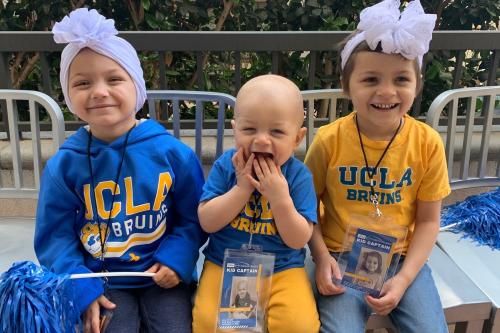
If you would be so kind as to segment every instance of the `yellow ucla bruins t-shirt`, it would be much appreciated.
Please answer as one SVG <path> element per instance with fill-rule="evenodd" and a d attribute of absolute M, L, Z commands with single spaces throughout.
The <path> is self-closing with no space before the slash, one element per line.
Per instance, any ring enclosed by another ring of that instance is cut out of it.
<path fill-rule="evenodd" d="M 370 180 L 361 148 L 353 112 L 349 115 L 323 127 L 319 128 L 305 158 L 305 162 L 312 172 L 316 193 L 325 211 L 320 220 L 324 240 L 329 250 L 336 252 L 341 251 L 344 235 L 352 213 L 367 215 L 375 209 L 369 199 L 370 189 Z M 375 182 L 374 189 L 378 195 L 380 207 L 383 214 L 392 218 L 395 223 L 409 228 L 403 251 L 405 254 L 413 233 L 416 211 L 416 201 L 436 201 L 446 197 L 450 192 L 444 149 L 442 141 L 438 133 L 426 124 L 405 114 L 403 125 L 373 176 Z M 381 156 L 388 143 L 387 141 L 374 141 L 362 135 L 363 142 L 369 167 L 373 168 Z"/>

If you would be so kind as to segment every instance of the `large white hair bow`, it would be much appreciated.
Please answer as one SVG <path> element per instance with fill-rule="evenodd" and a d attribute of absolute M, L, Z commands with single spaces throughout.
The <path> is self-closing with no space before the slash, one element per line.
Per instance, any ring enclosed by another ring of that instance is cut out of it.
<path fill-rule="evenodd" d="M 428 51 L 429 45 L 436 19 L 436 14 L 425 14 L 419 0 L 411 1 L 401 14 L 399 10 L 400 4 L 400 0 L 385 0 L 377 4 L 364 9 L 360 14 L 360 21 L 356 29 L 361 31 L 348 41 L 341 53 L 341 67 L 344 67 L 353 51 L 361 42 L 366 41 L 371 50 L 375 50 L 380 42 L 383 53 L 391 53 L 400 54 L 406 58 L 412 60 L 417 59 L 421 68 L 423 55 Z"/>
<path fill-rule="evenodd" d="M 56 43 L 69 43 L 64 49 L 61 56 L 60 73 L 60 81 L 66 103 L 71 112 L 74 112 L 68 94 L 68 82 L 69 68 L 74 58 L 82 49 L 87 47 L 96 52 L 112 59 L 122 66 L 129 74 L 134 82 L 136 90 L 136 111 L 141 109 L 146 99 L 146 88 L 140 61 L 134 48 L 124 39 L 116 36 L 118 32 L 115 28 L 113 20 L 107 19 L 95 10 L 89 10 L 86 8 L 80 8 L 75 10 L 54 25 L 52 31 L 54 35 L 54 39 Z"/>

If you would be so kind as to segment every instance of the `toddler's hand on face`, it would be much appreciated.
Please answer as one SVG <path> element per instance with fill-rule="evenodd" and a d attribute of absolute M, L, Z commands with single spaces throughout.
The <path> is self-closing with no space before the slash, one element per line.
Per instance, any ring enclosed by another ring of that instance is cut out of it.
<path fill-rule="evenodd" d="M 252 183 L 259 192 L 268 199 L 271 204 L 276 203 L 276 201 L 286 198 L 290 196 L 289 191 L 288 184 L 284 176 L 281 171 L 281 169 L 271 158 L 260 156 L 253 160 L 253 167 L 258 181 L 252 179 Z"/>
<path fill-rule="evenodd" d="M 239 148 L 232 158 L 232 162 L 235 169 L 237 181 L 237 185 L 243 189 L 250 191 L 254 191 L 254 186 L 251 181 L 253 180 L 252 174 L 253 168 L 253 162 L 255 157 L 253 153 L 250 155 L 247 161 L 244 160 L 243 149 Z"/>

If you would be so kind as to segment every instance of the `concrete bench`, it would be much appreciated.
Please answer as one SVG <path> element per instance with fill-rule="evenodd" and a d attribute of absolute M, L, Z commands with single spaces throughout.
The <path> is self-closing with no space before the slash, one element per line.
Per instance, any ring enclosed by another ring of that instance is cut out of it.
<path fill-rule="evenodd" d="M 493 322 L 495 318 L 490 319 L 490 314 L 495 315 L 498 322 L 500 316 L 497 317 L 500 293 L 497 292 L 497 301 L 492 312 L 492 302 L 451 259 L 439 247 L 435 246 L 430 257 L 429 261 L 443 306 L 447 322 L 455 327 L 451 332 L 462 333 L 480 333 L 485 322 Z M 36 262 L 33 246 L 34 219 L 24 218 L 1 218 L 0 223 L 0 235 L 3 245 L 0 249 L 0 272 L 7 270 L 15 260 L 30 260 Z M 385 328 L 390 330 L 394 328 L 388 317 L 373 314 L 368 321 L 367 330 L 371 330 Z M 201 273 L 204 258 L 201 254 L 197 264 L 198 273 Z M 306 263 L 308 270 L 312 272 L 313 264 L 310 256 L 307 256 Z M 499 290 L 500 286 L 498 280 L 500 275 L 497 274 L 497 284 L 490 288 Z M 446 233 L 439 238 L 445 241 L 450 239 Z M 488 271 L 480 268 L 480 272 Z M 497 273 L 500 268 L 497 266 Z M 499 331 L 491 331 L 497 333 Z"/>
<path fill-rule="evenodd" d="M 428 263 L 432 270 L 432 274 L 436 284 L 443 307 L 447 323 L 449 324 L 450 332 L 461 333 L 481 333 L 485 321 L 489 319 L 489 315 L 492 307 L 491 302 L 488 298 L 458 267 L 439 247 L 435 246 L 433 249 Z M 388 316 L 382 316 L 374 313 L 370 317 L 367 324 L 367 331 L 372 332 L 379 329 L 385 329 L 391 332 L 397 332 Z M 314 264 L 309 256 L 306 258 L 306 265 L 310 278 L 313 279 L 313 270 Z"/>
<path fill-rule="evenodd" d="M 483 332 L 500 333 L 500 251 L 491 249 L 485 246 L 479 246 L 466 239 L 461 239 L 460 235 L 446 232 L 440 234 L 438 238 L 438 245 L 492 302 L 492 307 L 490 317 L 486 322 Z"/>
<path fill-rule="evenodd" d="M 2 217 L 0 220 L 0 237 L 2 244 L 0 248 L 0 274 L 10 268 L 13 262 L 27 260 L 37 262 L 33 246 L 34 224 L 35 223 L 33 218 L 8 218 Z"/>

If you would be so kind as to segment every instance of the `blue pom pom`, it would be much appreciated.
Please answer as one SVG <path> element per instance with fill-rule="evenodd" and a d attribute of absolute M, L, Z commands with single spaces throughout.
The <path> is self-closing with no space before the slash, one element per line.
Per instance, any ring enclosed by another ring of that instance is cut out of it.
<path fill-rule="evenodd" d="M 0 276 L 0 319 L 0 332 L 74 332 L 80 322 L 79 315 L 73 301 L 71 283 L 68 275 L 56 275 L 45 268 L 38 266 L 32 262 L 25 261 L 14 263 L 9 270 Z"/>
<path fill-rule="evenodd" d="M 488 246 L 494 249 L 500 249 L 500 187 L 496 190 L 468 197 L 463 201 L 447 207 L 444 209 L 440 225 L 445 226 L 455 224 L 449 230 L 455 233 L 462 233 L 464 238 L 468 238 L 479 244 Z"/>

